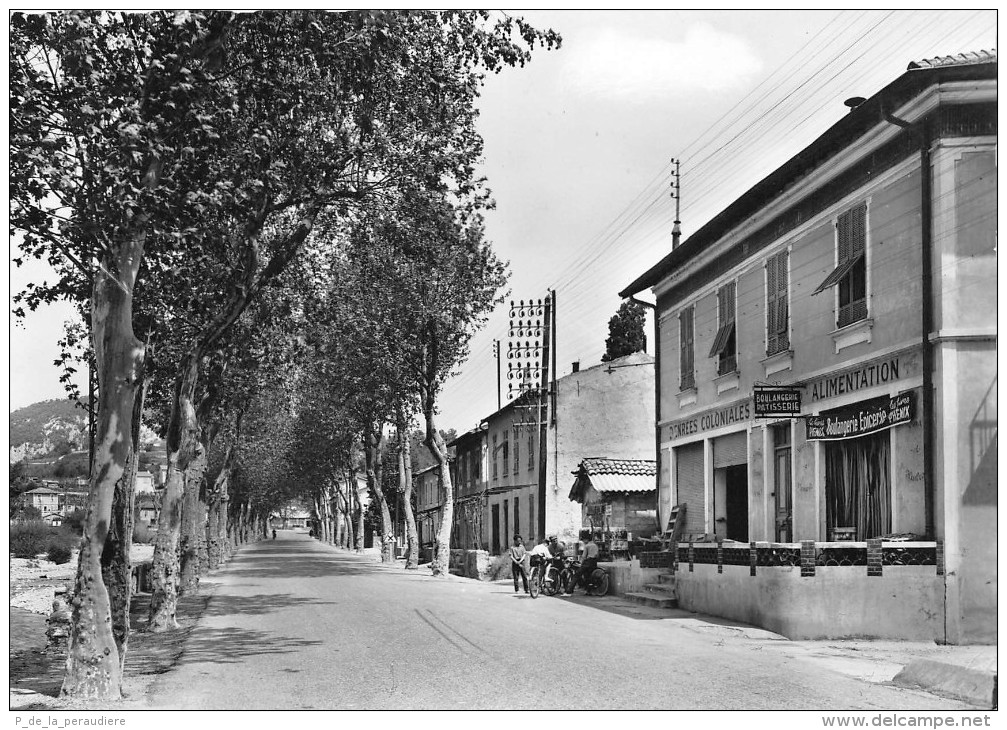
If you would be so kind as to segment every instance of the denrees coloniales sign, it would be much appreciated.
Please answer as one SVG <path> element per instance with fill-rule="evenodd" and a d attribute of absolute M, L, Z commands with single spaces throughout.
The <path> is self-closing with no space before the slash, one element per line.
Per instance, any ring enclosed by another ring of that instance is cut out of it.
<path fill-rule="evenodd" d="M 806 416 L 807 440 L 840 440 L 858 437 L 878 432 L 911 421 L 914 416 L 914 402 L 911 391 L 892 396 L 889 401 L 844 409 L 828 415 Z"/>
<path fill-rule="evenodd" d="M 735 424 L 748 421 L 752 418 L 751 400 L 747 398 L 718 409 L 705 412 L 699 415 L 668 424 L 668 438 L 675 440 L 686 436 Z"/>

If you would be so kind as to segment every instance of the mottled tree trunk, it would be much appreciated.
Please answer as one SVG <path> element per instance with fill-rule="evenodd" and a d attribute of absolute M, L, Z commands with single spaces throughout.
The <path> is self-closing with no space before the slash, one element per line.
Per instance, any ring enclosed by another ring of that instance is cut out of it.
<path fill-rule="evenodd" d="M 453 523 L 453 487 L 450 474 L 447 448 L 443 439 L 436 428 L 435 421 L 436 400 L 434 387 L 424 386 L 421 391 L 426 426 L 424 443 L 437 463 L 440 481 L 443 488 L 443 500 L 441 522 L 435 538 L 436 548 L 432 568 L 433 575 L 446 576 L 449 571 L 450 549 L 450 540 Z"/>
<path fill-rule="evenodd" d="M 406 422 L 404 416 L 400 414 L 397 426 L 397 431 L 399 451 L 399 466 L 400 488 L 403 494 L 403 504 L 407 543 L 406 562 L 405 569 L 418 569 L 419 563 L 419 546 L 415 518 L 412 508 L 412 492 L 411 449 Z"/>
<path fill-rule="evenodd" d="M 351 470 L 351 477 L 350 488 L 353 495 L 355 507 L 355 515 L 356 519 L 354 541 L 354 548 L 356 552 L 363 552 L 365 539 L 365 520 L 364 511 L 357 485 L 355 469 Z M 351 521 L 351 528 L 353 526 Z"/>
<path fill-rule="evenodd" d="M 156 632 L 178 628 L 176 616 L 179 575 L 179 541 L 181 529 L 185 475 L 195 454 L 198 441 L 198 430 L 194 400 L 198 371 L 196 358 L 188 357 L 176 382 L 167 442 L 167 476 L 155 544 L 152 571 L 152 592 L 148 627 Z"/>
<path fill-rule="evenodd" d="M 144 236 L 139 235 L 119 244 L 117 252 L 107 254 L 95 271 L 92 298 L 92 334 L 99 389 L 95 447 L 86 516 L 72 601 L 71 629 L 61 695 L 115 701 L 121 694 L 121 661 L 112 623 L 110 597 L 102 576 L 102 556 L 112 517 L 113 502 L 117 488 L 126 488 L 121 480 L 128 479 L 133 439 L 133 417 L 145 349 L 132 331 L 132 293 L 143 254 Z"/>
<path fill-rule="evenodd" d="M 205 503 L 203 499 L 205 491 L 205 477 L 207 466 L 208 450 L 204 435 L 200 429 L 200 437 L 196 439 L 191 459 L 185 472 L 185 484 L 182 513 L 182 522 L 179 540 L 179 596 L 198 590 L 200 575 L 200 543 L 205 537 Z"/>
<path fill-rule="evenodd" d="M 124 668 L 130 629 L 130 607 L 132 595 L 132 568 L 130 553 L 134 525 L 135 503 L 135 477 L 138 467 L 140 428 L 147 383 L 142 369 L 138 375 L 139 383 L 134 396 L 131 432 L 131 454 L 126 472 L 117 484 L 113 499 L 111 524 L 102 553 L 102 566 L 103 580 L 109 594 L 113 636 L 119 652 L 120 668 Z"/>
<path fill-rule="evenodd" d="M 383 441 L 382 429 L 370 423 L 365 434 L 365 458 L 368 483 L 373 498 L 377 500 L 381 519 L 381 562 L 394 562 L 393 535 L 393 526 L 389 506 L 383 490 L 382 481 L 383 472 L 381 454 L 381 448 Z"/>
<path fill-rule="evenodd" d="M 216 569 L 229 555 L 229 536 L 227 506 L 229 502 L 228 489 L 236 453 L 236 441 L 229 443 L 220 473 L 216 477 L 211 493 L 211 501 L 207 527 L 208 545 L 208 557 L 210 569 Z M 238 419 L 240 423 L 240 414 Z"/>

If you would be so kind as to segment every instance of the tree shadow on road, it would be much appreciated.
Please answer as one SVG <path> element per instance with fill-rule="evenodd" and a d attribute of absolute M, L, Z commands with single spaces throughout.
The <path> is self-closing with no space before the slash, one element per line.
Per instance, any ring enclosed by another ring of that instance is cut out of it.
<path fill-rule="evenodd" d="M 190 634 L 184 652 L 173 668 L 199 663 L 228 664 L 236 663 L 247 657 L 296 653 L 308 647 L 321 645 L 323 641 L 276 635 L 272 633 L 231 627 L 214 628 L 206 627 L 199 627 Z"/>
<path fill-rule="evenodd" d="M 310 604 L 321 605 L 338 605 L 334 602 L 295 596 L 291 594 L 275 594 L 267 593 L 244 596 L 226 595 L 215 595 L 203 613 L 204 616 L 253 615 L 260 615 L 283 609 Z"/>
<path fill-rule="evenodd" d="M 233 562 L 229 567 L 228 572 L 244 578 L 301 578 L 347 576 L 378 575 L 385 571 L 380 567 L 344 561 L 337 559 L 326 559 L 326 555 L 318 553 L 304 556 L 293 556 L 270 558 L 262 558 L 256 555 L 246 560 Z"/>

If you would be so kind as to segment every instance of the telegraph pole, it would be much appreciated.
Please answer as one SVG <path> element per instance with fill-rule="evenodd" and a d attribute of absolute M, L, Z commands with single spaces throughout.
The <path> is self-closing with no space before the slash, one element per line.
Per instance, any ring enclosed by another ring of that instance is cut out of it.
<path fill-rule="evenodd" d="M 673 158 L 669 161 L 674 165 L 674 169 L 672 173 L 673 180 L 670 185 L 672 191 L 670 195 L 675 201 L 676 212 L 675 217 L 672 234 L 673 241 L 672 248 L 674 249 L 679 246 L 681 236 L 680 215 L 680 202 L 681 198 L 680 185 L 680 159 Z"/>
<path fill-rule="evenodd" d="M 497 390 L 497 410 L 500 410 L 501 406 L 501 388 L 500 343 L 500 339 L 494 339 L 493 344 L 493 353 L 496 360 Z"/>

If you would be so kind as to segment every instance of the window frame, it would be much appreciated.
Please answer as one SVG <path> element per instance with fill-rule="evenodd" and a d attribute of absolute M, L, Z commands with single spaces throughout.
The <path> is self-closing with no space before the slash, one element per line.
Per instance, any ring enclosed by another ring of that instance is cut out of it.
<path fill-rule="evenodd" d="M 766 356 L 769 357 L 791 350 L 790 324 L 790 251 L 787 247 L 766 259 L 764 284 L 766 295 L 765 334 Z M 784 307 L 782 317 L 780 313 L 780 304 Z M 781 261 L 783 266 L 781 275 Z"/>
<path fill-rule="evenodd" d="M 498 434 L 494 433 L 492 439 L 492 448 L 491 452 L 492 462 L 492 479 L 496 481 L 499 477 L 498 462 Z"/>
<path fill-rule="evenodd" d="M 680 384 L 680 391 L 694 390 L 696 386 L 695 369 L 695 303 L 679 311 L 679 348 L 680 360 L 679 364 Z M 684 326 L 688 321 L 688 327 Z"/>
<path fill-rule="evenodd" d="M 721 376 L 738 371 L 737 324 L 737 279 L 725 283 L 716 290 L 717 302 L 718 329 L 708 357 L 717 357 L 717 375 Z"/>
<path fill-rule="evenodd" d="M 869 320 L 870 282 L 869 252 L 870 248 L 869 201 L 865 199 L 839 213 L 834 220 L 834 243 L 835 267 L 811 295 L 815 295 L 834 288 L 834 309 L 836 328 L 840 329 Z M 863 297 L 853 298 L 857 292 L 852 290 L 856 284 L 858 290 L 862 288 Z"/>

